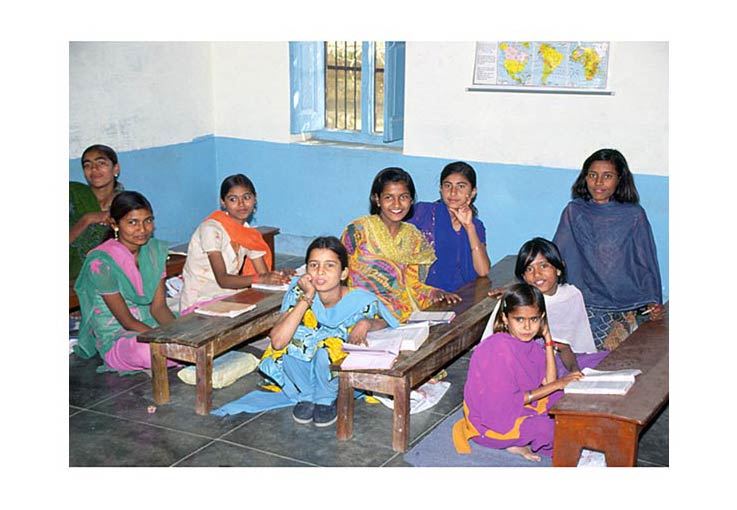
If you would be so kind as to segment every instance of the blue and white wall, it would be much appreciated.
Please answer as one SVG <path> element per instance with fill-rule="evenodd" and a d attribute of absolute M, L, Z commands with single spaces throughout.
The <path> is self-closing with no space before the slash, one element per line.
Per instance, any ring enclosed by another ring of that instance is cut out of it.
<path fill-rule="evenodd" d="M 561 211 L 570 198 L 570 188 L 584 159 L 597 148 L 614 146 L 626 154 L 654 231 L 666 295 L 668 291 L 669 222 L 668 217 L 668 43 L 611 43 L 610 96 L 596 96 L 470 92 L 475 44 L 471 42 L 407 42 L 405 136 L 402 150 L 305 143 L 289 134 L 289 69 L 288 42 L 208 43 L 90 43 L 70 43 L 70 180 L 83 180 L 79 159 L 84 148 L 94 143 L 108 144 L 119 152 L 124 186 L 143 192 L 155 207 L 157 237 L 178 243 L 187 241 L 198 222 L 218 206 L 218 187 L 224 176 L 243 171 L 255 182 L 260 200 L 254 224 L 279 226 L 282 233 L 276 239 L 278 252 L 300 254 L 314 235 L 339 235 L 347 222 L 368 212 L 368 192 L 375 173 L 386 166 L 401 166 L 412 173 L 421 200 L 436 200 L 439 171 L 448 161 L 465 160 L 473 165 L 479 176 L 477 205 L 488 232 L 489 253 L 493 262 L 516 251 L 524 241 L 535 235 L 552 237 Z"/>

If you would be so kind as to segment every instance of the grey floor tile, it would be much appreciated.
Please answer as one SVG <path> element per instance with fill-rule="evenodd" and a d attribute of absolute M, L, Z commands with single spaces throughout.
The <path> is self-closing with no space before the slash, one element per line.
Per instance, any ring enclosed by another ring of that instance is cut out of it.
<path fill-rule="evenodd" d="M 222 441 L 214 441 L 177 463 L 176 467 L 298 467 L 309 467 L 310 465 L 296 460 Z"/>
<path fill-rule="evenodd" d="M 150 384 L 150 378 L 144 373 L 135 374 L 122 376 L 113 372 L 97 373 L 95 369 L 103 363 L 98 357 L 88 360 L 83 359 L 72 353 L 69 357 L 69 404 L 81 408 L 89 408 L 104 400 L 127 391 L 132 388 L 146 383 Z"/>
<path fill-rule="evenodd" d="M 255 419 L 221 438 L 228 441 L 269 451 L 284 457 L 292 458 L 319 466 L 379 466 L 393 456 L 394 451 L 383 445 L 354 439 L 350 441 L 337 441 L 336 436 L 335 425 L 319 429 L 312 424 L 302 425 L 293 421 L 291 408 L 283 408 L 266 412 Z"/>
<path fill-rule="evenodd" d="M 140 385 L 124 393 L 107 400 L 95 406 L 94 410 L 117 416 L 214 438 L 216 438 L 253 418 L 252 415 L 244 414 L 222 417 L 210 414 L 202 416 L 195 413 L 196 387 L 183 382 L 176 376 L 176 369 L 169 369 L 170 400 L 167 404 L 156 405 L 153 399 L 152 383 Z M 260 376 L 253 373 L 245 376 L 226 388 L 214 389 L 212 394 L 213 410 L 257 388 Z M 147 412 L 150 405 L 155 407 L 155 413 Z"/>
<path fill-rule="evenodd" d="M 69 418 L 69 466 L 168 466 L 211 441 L 210 439 L 141 423 L 124 420 L 90 411 L 85 411 Z"/>
<path fill-rule="evenodd" d="M 638 465 L 647 466 L 669 466 L 669 408 L 667 405 L 649 426 L 641 435 L 638 447 Z"/>

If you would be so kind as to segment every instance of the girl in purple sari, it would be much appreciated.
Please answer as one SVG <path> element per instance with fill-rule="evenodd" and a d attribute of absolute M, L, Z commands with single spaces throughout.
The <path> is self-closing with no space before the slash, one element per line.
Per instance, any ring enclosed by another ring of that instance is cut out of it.
<path fill-rule="evenodd" d="M 426 283 L 449 292 L 454 292 L 462 286 L 480 276 L 486 276 L 490 269 L 490 262 L 486 250 L 486 237 L 484 224 L 477 218 L 477 211 L 473 203 L 477 194 L 475 170 L 465 162 L 454 162 L 445 166 L 440 177 L 440 190 L 441 200 L 433 203 L 423 202 L 416 203 L 413 216 L 406 221 L 415 225 L 434 249 L 437 259 L 429 268 Z"/>
<path fill-rule="evenodd" d="M 543 294 L 536 287 L 521 282 L 510 287 L 504 293 L 494 326 L 495 333 L 481 342 L 471 357 L 464 393 L 464 417 L 453 426 L 453 440 L 457 453 L 470 453 L 469 440 L 490 448 L 504 449 L 532 461 L 541 461 L 540 454 L 552 457 L 554 422 L 547 412 L 563 395 L 562 389 L 569 383 L 582 377 L 581 372 L 571 372 L 558 379 L 554 350 L 554 344 L 548 328 Z M 541 336 L 545 339 L 544 347 L 533 340 Z"/>

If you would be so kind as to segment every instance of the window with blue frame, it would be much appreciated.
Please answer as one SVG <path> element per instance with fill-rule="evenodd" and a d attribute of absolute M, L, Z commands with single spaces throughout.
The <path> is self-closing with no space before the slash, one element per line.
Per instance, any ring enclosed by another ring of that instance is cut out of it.
<path fill-rule="evenodd" d="M 312 42 L 290 42 L 291 134 L 309 133 L 312 138 L 325 140 L 375 144 L 400 145 L 403 137 L 405 42 L 316 41 Z"/>

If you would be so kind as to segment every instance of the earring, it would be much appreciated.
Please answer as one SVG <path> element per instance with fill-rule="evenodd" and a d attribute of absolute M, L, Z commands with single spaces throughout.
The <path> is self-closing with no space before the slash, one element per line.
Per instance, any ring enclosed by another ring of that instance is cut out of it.
<path fill-rule="evenodd" d="M 117 240 L 119 239 L 119 230 L 118 228 L 114 228 L 114 239 Z"/>

